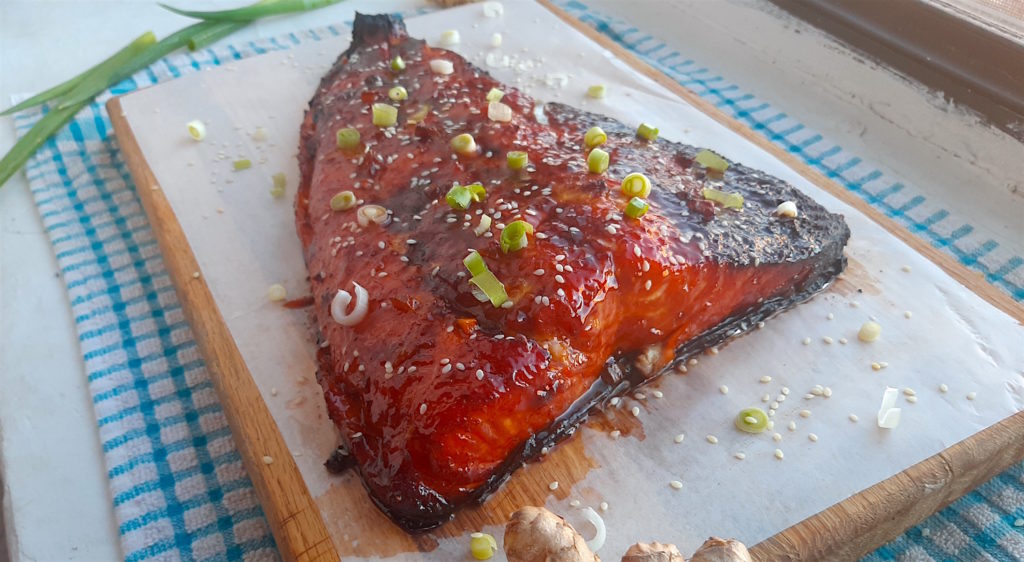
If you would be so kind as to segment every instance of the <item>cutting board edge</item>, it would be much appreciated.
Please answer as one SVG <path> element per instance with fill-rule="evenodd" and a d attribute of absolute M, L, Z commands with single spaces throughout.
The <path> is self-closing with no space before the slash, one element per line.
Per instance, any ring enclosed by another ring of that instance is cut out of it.
<path fill-rule="evenodd" d="M 145 210 L 149 218 L 176 291 L 223 406 L 245 466 L 252 480 L 281 553 L 286 560 L 305 561 L 340 560 L 322 517 L 236 345 L 204 279 L 192 276 L 199 268 L 181 226 L 138 145 L 127 119 L 123 116 L 119 98 L 112 98 L 106 104 L 116 135 Z M 756 560 L 815 560 L 856 558 L 878 547 L 1024 458 L 1024 412 L 1019 412 L 945 450 L 802 521 L 750 548 Z M 547 0 L 536 0 L 539 4 L 622 60 L 718 122 L 762 148 L 819 187 L 858 210 L 932 262 L 964 286 L 1019 322 L 1024 324 L 1024 307 L 945 253 L 924 242 L 855 195 L 727 115 L 598 32 L 576 20 Z"/>
<path fill-rule="evenodd" d="M 106 105 L 119 145 L 160 248 L 170 277 L 220 400 L 244 465 L 252 480 L 279 549 L 286 561 L 293 562 L 323 562 L 340 561 L 319 510 L 237 346 L 205 280 L 194 275 L 199 271 L 198 263 L 173 210 L 140 148 L 129 123 L 123 113 L 119 96 L 109 100 Z"/>

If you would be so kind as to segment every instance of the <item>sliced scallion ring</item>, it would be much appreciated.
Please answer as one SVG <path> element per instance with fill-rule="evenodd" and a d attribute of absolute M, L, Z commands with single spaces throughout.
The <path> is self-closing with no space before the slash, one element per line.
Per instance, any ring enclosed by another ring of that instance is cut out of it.
<path fill-rule="evenodd" d="M 704 188 L 702 194 L 705 199 L 719 204 L 726 208 L 739 209 L 743 208 L 744 199 L 742 195 L 738 193 L 729 192 L 725 192 L 712 188 Z"/>
<path fill-rule="evenodd" d="M 520 170 L 525 168 L 529 162 L 529 157 L 527 152 L 523 151 L 511 151 L 507 153 L 507 164 L 509 169 L 514 170 Z"/>
<path fill-rule="evenodd" d="M 491 271 L 487 270 L 479 274 L 475 275 L 470 279 L 470 283 L 476 287 L 486 295 L 494 307 L 499 307 L 508 300 L 508 296 L 504 286 Z"/>
<path fill-rule="evenodd" d="M 486 101 L 491 102 L 498 102 L 504 97 L 504 92 L 497 88 L 492 88 L 486 95 Z"/>
<path fill-rule="evenodd" d="M 402 101 L 408 99 L 408 93 L 406 89 L 402 86 L 395 86 L 390 89 L 388 93 L 389 98 L 394 101 Z"/>
<path fill-rule="evenodd" d="M 648 141 L 653 141 L 657 138 L 659 133 L 659 129 L 650 125 L 646 123 L 641 123 L 637 130 L 637 136 L 644 139 Z"/>
<path fill-rule="evenodd" d="M 624 211 L 627 216 L 634 219 L 638 219 L 644 216 L 648 211 L 650 207 L 649 203 L 642 198 L 633 196 L 629 201 Z"/>
<path fill-rule="evenodd" d="M 452 209 L 459 210 L 464 210 L 468 209 L 473 200 L 473 194 L 467 186 L 456 184 L 446 193 L 446 201 Z"/>
<path fill-rule="evenodd" d="M 272 175 L 272 179 L 273 185 L 270 191 L 271 195 L 275 198 L 281 198 L 286 194 L 287 178 L 284 173 L 279 172 Z"/>
<path fill-rule="evenodd" d="M 239 171 L 251 168 L 252 164 L 251 160 L 247 158 L 241 158 L 233 162 L 233 168 L 235 171 Z"/>
<path fill-rule="evenodd" d="M 513 252 L 523 249 L 528 245 L 528 241 L 527 234 L 532 234 L 534 230 L 533 226 L 528 222 L 521 220 L 517 220 L 508 224 L 502 231 L 500 238 L 500 245 L 502 252 L 506 253 Z"/>
<path fill-rule="evenodd" d="M 390 67 L 393 71 L 398 72 L 405 70 L 406 64 L 401 56 L 395 56 L 390 62 Z"/>
<path fill-rule="evenodd" d="M 384 128 L 396 125 L 398 110 L 396 107 L 382 103 L 376 103 L 372 105 L 372 116 L 373 124 L 379 127 Z"/>
<path fill-rule="evenodd" d="M 483 201 L 486 197 L 486 189 L 480 182 L 476 182 L 465 186 L 469 191 L 471 195 L 473 202 L 479 202 Z"/>
<path fill-rule="evenodd" d="M 738 430 L 748 433 L 760 433 L 766 430 L 768 425 L 768 417 L 763 410 L 756 408 L 747 408 L 740 411 L 735 419 L 734 423 Z"/>
<path fill-rule="evenodd" d="M 462 133 L 452 138 L 450 143 L 453 150 L 457 153 L 465 155 L 474 154 L 477 150 L 477 145 L 472 135 L 468 133 Z"/>
<path fill-rule="evenodd" d="M 462 261 L 472 276 L 478 275 L 488 270 L 487 266 L 479 252 L 474 250 Z"/>
<path fill-rule="evenodd" d="M 596 99 L 600 99 L 605 97 L 607 89 L 605 85 L 593 85 L 588 88 L 586 93 L 588 97 Z"/>
<path fill-rule="evenodd" d="M 187 129 L 190 137 L 197 141 L 200 141 L 204 139 L 206 135 L 206 128 L 204 122 L 197 120 L 192 120 L 187 125 Z"/>
<path fill-rule="evenodd" d="M 645 198 L 651 193 L 651 182 L 644 174 L 635 172 L 627 175 L 622 181 L 621 188 L 622 192 L 627 196 Z"/>
<path fill-rule="evenodd" d="M 365 227 L 369 226 L 370 224 L 385 225 L 389 222 L 389 218 L 388 211 L 383 206 L 372 204 L 368 204 L 359 208 L 357 212 L 357 221 L 360 226 Z"/>
<path fill-rule="evenodd" d="M 330 208 L 334 211 L 340 211 L 347 210 L 355 206 L 357 199 L 353 192 L 348 190 L 346 190 L 338 193 L 331 198 L 330 203 Z"/>
<path fill-rule="evenodd" d="M 607 134 L 600 127 L 594 126 L 586 131 L 584 139 L 586 147 L 590 148 L 602 145 L 607 141 Z"/>
<path fill-rule="evenodd" d="M 599 148 L 593 148 L 588 155 L 587 162 L 589 172 L 595 174 L 603 174 L 608 168 L 610 160 L 609 154 L 605 151 Z"/>
<path fill-rule="evenodd" d="M 729 165 L 728 161 L 717 154 L 709 150 L 703 149 L 696 154 L 694 160 L 696 162 L 707 169 L 720 174 L 725 172 Z"/>
<path fill-rule="evenodd" d="M 339 130 L 336 135 L 337 148 L 345 150 L 350 150 L 358 147 L 361 141 L 361 136 L 358 130 L 354 128 L 348 127 Z"/>

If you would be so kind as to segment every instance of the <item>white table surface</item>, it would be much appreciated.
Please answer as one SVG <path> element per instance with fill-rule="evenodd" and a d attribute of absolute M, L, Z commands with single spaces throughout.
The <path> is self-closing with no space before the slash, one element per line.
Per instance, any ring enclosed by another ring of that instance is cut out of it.
<path fill-rule="evenodd" d="M 1023 176 L 1020 144 L 963 112 L 952 110 L 934 95 L 874 65 L 857 61 L 847 50 L 760 0 L 730 0 L 717 3 L 713 21 L 704 19 L 709 11 L 681 6 L 695 2 L 660 0 L 625 3 L 609 0 L 585 0 L 592 6 L 648 30 L 741 87 L 768 101 L 865 159 L 892 165 L 893 154 L 899 154 L 903 182 L 929 188 L 929 196 L 941 198 L 949 208 L 957 208 L 960 196 L 978 200 L 978 191 L 964 194 L 962 178 L 967 177 L 1007 220 L 990 222 L 1022 229 L 1022 199 L 1009 193 Z M 118 539 L 94 419 L 70 311 L 51 249 L 23 177 L 17 176 L 0 191 L 0 477 L 7 548 L 11 560 L 112 560 L 120 557 Z M 189 21 L 164 11 L 148 0 L 123 1 L 0 0 L 0 108 L 8 105 L 11 95 L 38 91 L 68 77 L 124 45 L 144 30 L 143 21 L 161 38 Z M 263 22 L 232 37 L 236 41 L 349 19 L 355 8 L 392 11 L 420 4 L 414 0 L 344 2 L 321 12 Z M 0 153 L 14 144 L 13 127 L 8 119 L 0 121 Z M 948 157 L 966 146 L 977 156 L 973 162 Z M 665 17 L 682 9 L 691 15 L 687 18 Z"/>

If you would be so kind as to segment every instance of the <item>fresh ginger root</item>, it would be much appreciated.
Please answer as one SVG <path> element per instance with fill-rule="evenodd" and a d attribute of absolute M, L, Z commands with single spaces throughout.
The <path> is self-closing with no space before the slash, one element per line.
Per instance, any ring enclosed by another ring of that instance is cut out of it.
<path fill-rule="evenodd" d="M 678 549 L 674 544 L 665 544 L 655 542 L 651 543 L 636 543 L 630 547 L 622 558 L 620 562 L 685 562 L 685 559 Z"/>
<path fill-rule="evenodd" d="M 506 527 L 504 537 L 504 548 L 508 562 L 601 562 L 599 557 L 591 551 L 586 542 L 574 528 L 561 517 L 542 507 L 529 507 L 524 507 L 513 513 Z"/>
<path fill-rule="evenodd" d="M 743 543 L 733 539 L 723 539 L 716 537 L 710 537 L 694 554 L 689 562 L 752 562 L 751 555 Z"/>

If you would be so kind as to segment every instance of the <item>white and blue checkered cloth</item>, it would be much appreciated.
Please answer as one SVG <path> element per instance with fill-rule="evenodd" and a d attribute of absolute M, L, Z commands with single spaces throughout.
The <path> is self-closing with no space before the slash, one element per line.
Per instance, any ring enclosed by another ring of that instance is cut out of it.
<path fill-rule="evenodd" d="M 330 28 L 169 57 L 101 96 L 34 156 L 27 166 L 28 182 L 64 277 L 82 349 L 126 560 L 277 560 L 279 555 L 251 484 L 242 465 L 225 418 L 162 261 L 158 247 L 116 143 L 103 104 L 107 98 L 228 61 L 348 32 L 342 28 Z M 996 241 L 976 239 L 973 227 L 910 187 L 886 180 L 886 174 L 804 127 L 796 119 L 774 110 L 770 103 L 748 94 L 651 36 L 604 15 L 575 0 L 557 0 L 560 7 L 607 36 L 855 193 L 933 244 L 950 253 L 1020 301 L 1024 299 L 1024 259 L 1006 253 Z M 1013 523 L 1024 516 L 1024 464 L 1017 465 L 869 556 L 868 560 L 977 560 L 1024 561 L 1024 535 Z M 18 134 L 26 132 L 43 113 L 35 109 L 15 116 Z"/>

